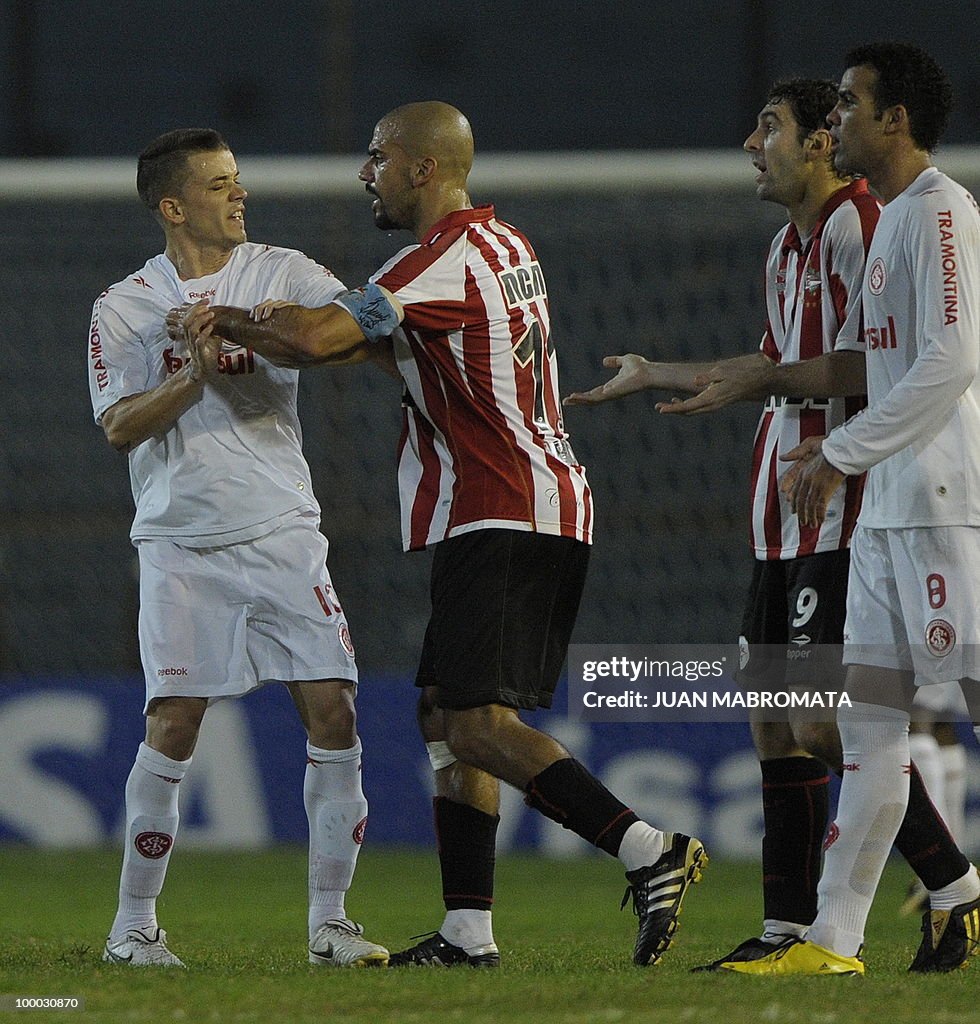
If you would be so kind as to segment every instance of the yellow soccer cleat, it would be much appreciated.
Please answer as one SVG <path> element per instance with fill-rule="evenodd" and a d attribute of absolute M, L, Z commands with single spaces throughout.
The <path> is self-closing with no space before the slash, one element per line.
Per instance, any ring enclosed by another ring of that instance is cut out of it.
<path fill-rule="evenodd" d="M 968 966 L 971 958 L 980 954 L 980 898 L 948 910 L 925 910 L 922 921 L 922 941 L 909 971 L 915 973 L 948 972 Z"/>
<path fill-rule="evenodd" d="M 721 963 L 720 969 L 746 974 L 771 976 L 780 975 L 806 975 L 813 976 L 830 975 L 845 976 L 864 975 L 865 966 L 860 956 L 845 957 L 815 943 L 802 940 L 798 940 L 786 944 L 764 957 L 748 961 Z"/>

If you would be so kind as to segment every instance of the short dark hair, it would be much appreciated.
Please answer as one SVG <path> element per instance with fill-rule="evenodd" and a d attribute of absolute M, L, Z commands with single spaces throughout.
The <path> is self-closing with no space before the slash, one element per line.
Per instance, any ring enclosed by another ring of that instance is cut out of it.
<path fill-rule="evenodd" d="M 186 158 L 193 153 L 226 150 L 230 148 L 222 136 L 216 130 L 204 128 L 175 129 L 159 136 L 146 146 L 139 155 L 136 182 L 137 190 L 142 201 L 153 213 L 157 213 L 160 201 L 168 194 L 178 193 L 185 183 L 189 174 Z"/>
<path fill-rule="evenodd" d="M 814 131 L 827 127 L 827 117 L 837 103 L 838 95 L 837 83 L 827 80 L 796 78 L 774 82 L 769 91 L 767 102 L 771 104 L 785 103 L 789 105 L 799 128 L 799 139 L 801 143 Z"/>
<path fill-rule="evenodd" d="M 876 114 L 879 118 L 886 108 L 900 104 L 904 106 L 908 114 L 911 138 L 919 148 L 931 152 L 936 148 L 945 131 L 953 105 L 952 86 L 946 73 L 930 55 L 914 45 L 898 42 L 879 42 L 858 47 L 850 51 L 845 58 L 845 68 L 868 66 L 878 74 L 874 94 Z"/>

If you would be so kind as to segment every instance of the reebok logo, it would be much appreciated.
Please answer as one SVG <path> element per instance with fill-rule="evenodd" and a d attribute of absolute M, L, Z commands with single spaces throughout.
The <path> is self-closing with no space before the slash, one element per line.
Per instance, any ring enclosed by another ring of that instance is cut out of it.
<path fill-rule="evenodd" d="M 185 667 L 166 667 L 157 670 L 157 677 L 180 676 L 184 677 L 188 676 L 188 669 Z"/>

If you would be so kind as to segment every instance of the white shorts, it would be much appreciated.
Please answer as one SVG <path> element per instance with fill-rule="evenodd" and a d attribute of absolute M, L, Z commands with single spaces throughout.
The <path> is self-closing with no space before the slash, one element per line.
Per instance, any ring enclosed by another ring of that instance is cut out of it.
<path fill-rule="evenodd" d="M 191 696 L 217 699 L 242 695 L 269 681 L 348 680 L 356 685 L 358 677 L 349 629 L 326 567 L 327 539 L 318 531 L 316 517 L 299 515 L 262 538 L 216 548 L 196 549 L 181 547 L 168 540 L 139 541 L 140 583 L 139 639 L 147 692 L 145 711 L 153 700 L 168 696 Z"/>
<path fill-rule="evenodd" d="M 966 526 L 892 529 L 872 529 L 857 527 L 852 538 L 844 643 L 844 663 L 874 665 L 916 673 L 916 685 L 978 678 L 980 662 L 980 528 Z"/>

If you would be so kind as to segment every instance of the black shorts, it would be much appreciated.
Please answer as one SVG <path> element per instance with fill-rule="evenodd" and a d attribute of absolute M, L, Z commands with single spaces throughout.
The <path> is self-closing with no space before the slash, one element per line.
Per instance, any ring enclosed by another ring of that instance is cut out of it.
<path fill-rule="evenodd" d="M 587 573 L 589 546 L 571 538 L 505 529 L 481 529 L 442 541 L 436 546 L 431 573 L 431 615 L 425 636 L 415 685 L 438 687 L 438 706 L 458 710 L 494 704 L 523 709 L 550 708 L 573 628 Z"/>
<path fill-rule="evenodd" d="M 756 560 L 742 622 L 740 645 L 750 658 L 738 675 L 748 681 L 767 674 L 776 687 L 785 681 L 791 684 L 813 684 L 821 681 L 838 683 L 843 674 L 838 650 L 843 643 L 849 561 L 849 550 L 841 549 L 784 560 Z M 821 679 L 813 680 L 813 670 L 818 659 L 821 666 Z M 833 679 L 826 679 L 825 672 L 827 664 L 834 666 Z M 828 657 L 817 659 L 816 652 L 821 647 Z"/>

